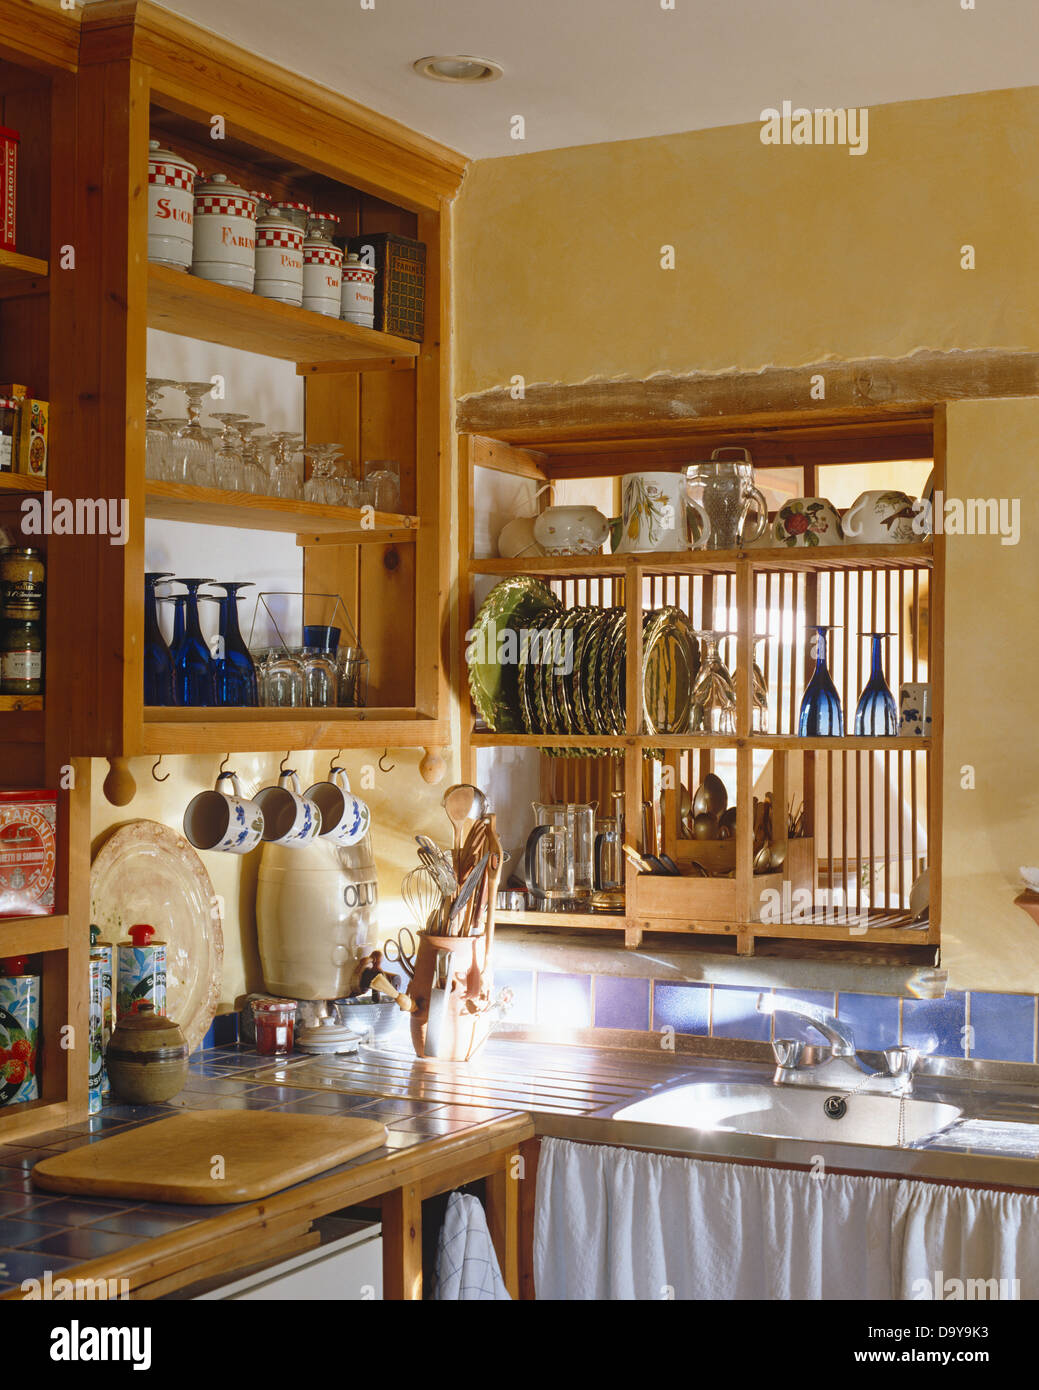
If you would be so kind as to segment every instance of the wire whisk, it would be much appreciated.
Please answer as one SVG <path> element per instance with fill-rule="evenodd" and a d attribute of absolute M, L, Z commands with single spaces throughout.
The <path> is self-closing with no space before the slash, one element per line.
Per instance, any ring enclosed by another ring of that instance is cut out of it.
<path fill-rule="evenodd" d="M 404 876 L 401 886 L 402 898 L 419 931 L 425 931 L 431 916 L 439 911 L 442 901 L 442 894 L 434 881 L 425 868 L 420 866 L 412 869 Z"/>

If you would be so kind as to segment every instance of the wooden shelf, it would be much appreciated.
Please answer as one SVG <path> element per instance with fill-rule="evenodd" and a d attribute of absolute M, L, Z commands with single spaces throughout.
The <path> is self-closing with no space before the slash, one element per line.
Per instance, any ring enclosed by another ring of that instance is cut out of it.
<path fill-rule="evenodd" d="M 335 709 L 319 710 L 259 708 L 190 708 L 145 707 L 140 754 L 189 754 L 240 751 L 259 752 L 292 749 L 442 747 L 450 743 L 450 731 L 446 721 L 425 718 L 408 709 Z"/>
<path fill-rule="evenodd" d="M 34 712 L 43 711 L 43 695 L 0 695 L 0 712 Z"/>
<path fill-rule="evenodd" d="M 44 737 L 44 715 L 42 707 L 35 709 L 23 709 L 11 708 L 0 711 L 0 744 L 42 744 Z M 4 699 L 35 698 L 41 697 L 3 697 Z"/>
<path fill-rule="evenodd" d="M 760 735 L 749 737 L 697 733 L 621 735 L 613 736 L 498 733 L 483 730 L 472 732 L 470 742 L 473 747 L 524 746 L 547 749 L 600 748 L 620 751 L 628 747 L 676 749 L 720 748 L 768 751 L 848 751 L 869 752 L 892 751 L 927 752 L 931 750 L 931 739 L 922 737 L 879 737 L 803 738 L 796 736 L 772 736 Z"/>
<path fill-rule="evenodd" d="M 299 533 L 302 544 L 317 543 L 333 535 L 338 543 L 363 543 L 368 541 L 415 540 L 420 518 L 408 515 L 375 512 L 366 514 L 362 509 L 333 507 L 320 504 L 147 479 L 145 490 L 145 515 L 149 518 L 244 529 Z"/>
<path fill-rule="evenodd" d="M 7 491 L 15 493 L 42 492 L 47 488 L 47 479 L 25 474 L 0 472 L 0 491 Z"/>
<path fill-rule="evenodd" d="M 153 263 L 148 268 L 148 326 L 199 340 L 299 363 L 356 362 L 419 357 L 421 344 L 211 282 Z"/>
<path fill-rule="evenodd" d="M 33 280 L 47 277 L 49 273 L 49 266 L 47 261 L 8 250 L 0 250 L 0 291 L 26 286 Z"/>
<path fill-rule="evenodd" d="M 27 955 L 48 951 L 63 950 L 68 947 L 68 917 L 60 915 L 11 918 L 0 917 L 0 956 Z"/>
<path fill-rule="evenodd" d="M 748 565 L 752 570 L 799 570 L 815 572 L 838 570 L 905 568 L 929 569 L 933 563 L 933 544 L 929 540 L 907 544 L 875 545 L 849 545 L 811 548 L 775 548 L 744 551 L 704 551 L 648 552 L 633 554 L 554 556 L 473 559 L 468 567 L 472 574 L 501 575 L 527 574 L 551 577 L 619 577 L 630 573 L 637 567 L 649 574 L 727 573 Z"/>

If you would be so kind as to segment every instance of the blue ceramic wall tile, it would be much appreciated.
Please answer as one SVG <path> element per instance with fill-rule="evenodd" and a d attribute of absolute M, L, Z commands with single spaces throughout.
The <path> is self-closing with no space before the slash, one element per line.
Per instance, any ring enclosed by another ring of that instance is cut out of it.
<path fill-rule="evenodd" d="M 649 1028 L 649 1011 L 650 981 L 646 979 L 636 979 L 601 975 L 595 978 L 594 1026 L 598 1028 L 611 1028 L 644 1031 Z"/>
<path fill-rule="evenodd" d="M 539 1025 L 566 1028 L 582 1028 L 591 1026 L 591 975 L 561 974 L 539 972 L 537 983 L 536 1020 Z"/>
<path fill-rule="evenodd" d="M 106 1255 L 113 1254 L 136 1242 L 132 1234 L 103 1231 L 92 1227 L 80 1227 L 54 1233 L 33 1243 L 30 1248 L 35 1252 L 83 1261 L 98 1259 Z"/>
<path fill-rule="evenodd" d="M 825 1042 L 818 1031 L 804 1020 L 790 1013 L 776 1014 L 773 1036 L 798 1040 L 809 1043 L 818 1044 Z M 827 991 L 792 989 L 776 989 L 771 992 L 779 999 L 785 998 L 799 1001 L 821 1009 L 830 1014 L 835 1013 L 835 996 L 833 991 Z"/>
<path fill-rule="evenodd" d="M 757 988 L 715 986 L 713 1000 L 712 1036 L 732 1039 L 768 1041 L 770 1036 L 771 1016 L 757 1012 L 756 1003 L 761 990 Z"/>
<path fill-rule="evenodd" d="M 881 1051 L 898 1043 L 899 1031 L 899 1001 L 897 997 L 850 993 L 840 993 L 838 1001 L 838 1017 L 848 1022 L 852 1030 L 856 1047 L 870 1051 Z"/>
<path fill-rule="evenodd" d="M 510 988 L 514 996 L 512 1006 L 506 1017 L 506 1022 L 513 1024 L 521 1023 L 529 1024 L 534 1022 L 534 979 L 532 971 L 505 969 L 496 969 L 494 973 L 495 989 Z"/>
<path fill-rule="evenodd" d="M 20 1284 L 24 1280 L 32 1278 L 42 1281 L 48 1269 L 53 1276 L 80 1263 L 75 1259 L 57 1257 L 53 1255 L 6 1248 L 0 1248 L 0 1286 Z"/>
<path fill-rule="evenodd" d="M 678 1033 L 705 1036 L 709 1035 L 711 986 L 692 983 L 676 983 L 655 981 L 653 999 L 653 1030 L 658 1031 L 665 1027 L 671 1027 Z"/>
<path fill-rule="evenodd" d="M 917 1048 L 922 1054 L 961 1058 L 965 1056 L 966 994 L 957 990 L 941 1000 L 904 999 L 902 1007 L 902 1041 L 904 1045 Z"/>
<path fill-rule="evenodd" d="M 1036 1009 L 1035 996 L 972 992 L 970 998 L 971 1056 L 976 1058 L 1030 1063 L 1034 1062 Z"/>

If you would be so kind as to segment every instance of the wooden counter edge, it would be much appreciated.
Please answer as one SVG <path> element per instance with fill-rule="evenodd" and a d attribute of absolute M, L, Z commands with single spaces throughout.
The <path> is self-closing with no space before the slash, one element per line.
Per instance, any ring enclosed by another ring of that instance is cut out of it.
<path fill-rule="evenodd" d="M 348 1205 L 357 1205 L 410 1185 L 427 1186 L 432 1178 L 450 1185 L 456 1168 L 471 1173 L 475 1160 L 509 1153 L 536 1134 L 531 1116 L 517 1112 L 500 1119 L 478 1123 L 458 1133 L 433 1139 L 358 1166 L 344 1173 L 322 1176 L 161 1236 L 62 1271 L 60 1277 L 72 1280 L 128 1280 L 130 1292 L 148 1298 L 148 1286 L 163 1280 L 163 1293 L 170 1290 L 169 1276 L 184 1272 L 180 1287 L 195 1281 L 194 1267 L 216 1259 L 226 1248 L 241 1248 L 243 1265 L 251 1262 L 250 1235 L 265 1242 Z M 22 1301 L 26 1297 L 19 1288 L 0 1296 L 5 1301 Z"/>

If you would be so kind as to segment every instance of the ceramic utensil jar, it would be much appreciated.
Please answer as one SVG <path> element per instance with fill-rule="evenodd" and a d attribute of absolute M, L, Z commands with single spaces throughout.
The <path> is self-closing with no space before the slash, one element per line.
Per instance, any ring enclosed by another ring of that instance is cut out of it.
<path fill-rule="evenodd" d="M 197 173 L 196 165 L 162 146 L 158 140 L 151 140 L 149 146 L 148 260 L 185 271 L 191 266 L 193 246 L 194 179 Z"/>
<path fill-rule="evenodd" d="M 374 286 L 376 273 L 375 268 L 364 264 L 355 253 L 350 253 L 342 265 L 340 317 L 344 320 L 361 326 L 374 327 L 375 298 Z"/>
<path fill-rule="evenodd" d="M 304 235 L 298 225 L 271 209 L 257 223 L 254 292 L 263 297 L 298 306 L 303 304 L 303 251 Z"/>
<path fill-rule="evenodd" d="M 261 811 L 264 823 L 263 836 L 264 841 L 295 848 L 307 845 L 317 837 L 321 828 L 321 812 L 316 804 L 302 796 L 298 775 L 295 770 L 285 769 L 279 776 L 278 785 L 261 789 L 255 799 Z"/>
<path fill-rule="evenodd" d="M 329 215 L 320 215 L 312 218 L 303 247 L 303 307 L 311 311 L 336 318 L 340 317 L 343 252 L 331 241 L 331 231 L 338 220 Z"/>
<path fill-rule="evenodd" d="M 335 766 L 330 769 L 328 780 L 311 786 L 304 794 L 306 800 L 314 802 L 320 814 L 321 838 L 342 846 L 354 845 L 361 841 L 368 832 L 371 821 L 370 808 L 351 793 L 348 777 L 343 768 Z"/>
<path fill-rule="evenodd" d="M 256 200 L 250 193 L 230 181 L 226 175 L 218 173 L 195 187 L 192 272 L 200 278 L 251 292 L 254 288 L 256 239 Z"/>
<path fill-rule="evenodd" d="M 136 1014 L 120 1019 L 108 1045 L 105 1059 L 115 1099 L 132 1104 L 155 1104 L 167 1101 L 183 1089 L 188 1073 L 188 1046 L 180 1027 L 173 1021 L 157 1014 L 149 1003 L 142 1003 Z"/>

